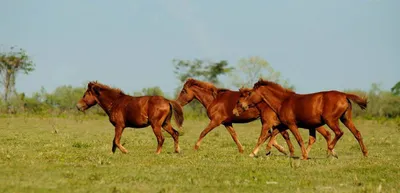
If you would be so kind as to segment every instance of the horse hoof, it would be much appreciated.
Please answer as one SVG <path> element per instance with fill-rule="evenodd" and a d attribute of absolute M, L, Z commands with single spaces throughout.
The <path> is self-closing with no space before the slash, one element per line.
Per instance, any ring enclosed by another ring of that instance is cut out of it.
<path fill-rule="evenodd" d="M 266 154 L 266 156 L 269 156 L 271 153 L 271 151 L 268 151 Z"/>
<path fill-rule="evenodd" d="M 251 157 L 255 157 L 256 156 L 252 153 L 248 155 Z"/>

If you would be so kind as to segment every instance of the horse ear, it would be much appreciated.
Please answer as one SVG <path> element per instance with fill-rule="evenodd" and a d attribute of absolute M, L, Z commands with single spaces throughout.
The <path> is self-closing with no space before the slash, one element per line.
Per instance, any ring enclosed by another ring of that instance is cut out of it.
<path fill-rule="evenodd" d="M 91 85 L 91 90 L 93 90 L 96 95 L 100 95 L 101 88 L 99 86 L 95 85 Z"/>

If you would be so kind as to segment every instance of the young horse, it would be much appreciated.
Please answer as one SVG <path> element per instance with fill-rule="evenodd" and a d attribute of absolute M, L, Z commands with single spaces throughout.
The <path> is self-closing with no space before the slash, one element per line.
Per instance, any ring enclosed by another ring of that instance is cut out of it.
<path fill-rule="evenodd" d="M 250 92 L 248 97 L 240 101 L 238 105 L 246 110 L 250 106 L 255 104 L 263 100 L 278 116 L 280 122 L 290 129 L 295 136 L 302 150 L 302 159 L 307 159 L 308 155 L 304 147 L 304 144 L 297 127 L 312 129 L 326 124 L 334 131 L 335 136 L 328 148 L 328 155 L 338 156 L 333 150 L 338 140 L 343 134 L 339 126 L 339 119 L 353 134 L 358 141 L 364 156 L 367 157 L 368 152 L 363 142 L 361 134 L 356 128 L 352 121 L 352 105 L 350 100 L 358 104 L 364 110 L 367 106 L 367 99 L 358 96 L 337 91 L 326 91 L 309 94 L 298 94 L 293 91 L 284 88 L 276 83 L 261 79 L 255 84 Z"/>
<path fill-rule="evenodd" d="M 171 120 L 172 114 L 174 114 L 176 124 L 181 127 L 184 120 L 182 108 L 176 101 L 166 99 L 160 96 L 148 96 L 134 97 L 124 94 L 121 90 L 110 87 L 97 82 L 89 82 L 87 90 L 77 104 L 78 110 L 83 111 L 97 104 L 106 112 L 109 117 L 109 119 L 115 128 L 115 135 L 112 147 L 112 152 L 114 154 L 117 146 L 124 154 L 128 152 L 120 143 L 120 139 L 123 131 L 126 127 L 137 128 L 143 128 L 151 125 L 154 133 L 157 139 L 158 144 L 156 154 L 160 153 L 164 141 L 164 137 L 162 133 L 161 127 L 171 135 L 174 141 L 175 152 L 179 154 L 179 133 L 172 126 L 170 122 Z"/>
<path fill-rule="evenodd" d="M 260 145 L 265 142 L 266 139 L 271 135 L 273 135 L 279 131 L 286 131 L 287 129 L 286 125 L 281 124 L 277 115 L 266 103 L 263 102 L 260 96 L 256 102 L 252 104 L 247 106 L 249 108 L 256 107 L 260 113 L 262 128 L 261 133 L 256 146 L 252 153 L 249 155 L 252 157 L 256 156 Z M 309 153 L 313 144 L 315 143 L 316 139 L 316 131 L 318 131 L 325 139 L 327 143 L 328 149 L 329 149 L 330 140 L 331 136 L 329 132 L 322 126 L 315 129 L 309 129 L 309 143 L 306 149 L 307 153 Z M 239 105 L 242 103 L 246 103 L 245 99 L 250 95 L 252 89 L 246 88 L 239 88 L 240 95 L 240 99 L 239 97 L 238 103 L 233 110 L 233 115 L 240 116 L 245 110 Z M 293 152 L 293 146 L 291 150 L 291 157 L 295 153 Z M 274 130 L 272 132 L 267 130 L 271 128 Z M 268 131 L 268 135 L 266 132 Z"/>
<path fill-rule="evenodd" d="M 208 132 L 220 125 L 223 124 L 230 134 L 237 146 L 240 153 L 243 153 L 243 148 L 237 137 L 237 135 L 232 125 L 234 123 L 247 123 L 259 118 L 259 113 L 257 109 L 251 108 L 240 116 L 238 117 L 233 115 L 232 111 L 239 98 L 239 92 L 226 89 L 219 89 L 210 83 L 205 82 L 189 78 L 185 83 L 179 95 L 177 100 L 180 105 L 183 106 L 189 103 L 194 99 L 197 99 L 207 110 L 207 114 L 210 120 L 210 122 L 206 128 L 202 131 L 198 140 L 194 148 L 198 149 L 202 140 Z M 286 154 L 283 147 L 276 142 L 276 137 L 277 133 L 274 133 L 269 142 L 266 148 L 268 155 L 272 145 L 282 153 Z M 289 146 L 290 152 L 294 151 L 289 138 L 289 134 L 285 130 L 281 133 Z"/>

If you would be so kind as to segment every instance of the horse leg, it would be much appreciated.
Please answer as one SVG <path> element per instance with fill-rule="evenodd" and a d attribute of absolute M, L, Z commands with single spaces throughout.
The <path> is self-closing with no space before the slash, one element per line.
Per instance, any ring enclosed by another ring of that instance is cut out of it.
<path fill-rule="evenodd" d="M 350 130 L 358 141 L 364 156 L 367 157 L 368 157 L 368 151 L 365 145 L 364 145 L 362 137 L 360 132 L 356 128 L 352 121 L 351 114 L 351 108 L 349 108 L 346 112 L 340 119 L 343 124 Z"/>
<path fill-rule="evenodd" d="M 308 154 L 305 147 L 304 148 L 304 143 L 298 128 L 296 125 L 288 125 L 288 127 L 295 137 L 297 141 L 301 148 L 302 154 L 302 158 L 300 159 L 304 160 L 308 159 Z"/>
<path fill-rule="evenodd" d="M 256 156 L 258 151 L 259 151 L 259 148 L 266 140 L 271 134 L 271 132 L 268 132 L 270 127 L 272 127 L 268 124 L 264 123 L 262 126 L 261 132 L 257 143 L 254 149 L 250 155 L 248 156 L 252 157 Z"/>
<path fill-rule="evenodd" d="M 179 141 L 179 132 L 173 128 L 169 120 L 168 122 L 166 122 L 163 126 L 164 130 L 168 132 L 172 137 L 174 141 L 174 145 L 175 153 L 179 153 L 180 152 Z"/>
<path fill-rule="evenodd" d="M 309 142 L 307 147 L 306 149 L 308 155 L 310 151 L 313 144 L 315 143 L 316 139 L 316 131 L 313 127 L 313 129 L 309 129 Z"/>
<path fill-rule="evenodd" d="M 286 130 L 285 128 L 285 130 L 281 130 L 280 132 L 283 137 L 285 140 L 288 146 L 290 154 L 290 157 L 293 157 L 294 155 L 294 147 L 290 140 L 289 135 L 289 134 Z"/>
<path fill-rule="evenodd" d="M 213 120 L 211 120 L 207 127 L 202 131 L 199 137 L 199 138 L 196 143 L 194 149 L 197 150 L 198 150 L 199 147 L 201 142 L 203 139 L 207 134 L 208 133 L 213 129 L 217 127 L 217 126 L 221 123 Z"/>
<path fill-rule="evenodd" d="M 233 128 L 232 124 L 228 124 L 224 126 L 226 127 L 226 128 L 230 134 L 232 138 L 236 144 L 240 153 L 243 153 L 244 152 L 243 147 L 237 137 L 237 135 L 234 129 Z"/>
<path fill-rule="evenodd" d="M 270 155 L 272 147 L 273 146 L 279 151 L 286 155 L 287 155 L 286 151 L 285 150 L 282 146 L 277 143 L 276 139 L 278 134 L 279 134 L 279 130 L 277 128 L 276 131 L 274 129 L 273 131 L 270 139 L 266 147 L 266 154 L 267 156 Z"/>
<path fill-rule="evenodd" d="M 115 153 L 116 147 L 118 147 L 122 153 L 126 153 L 128 152 L 120 143 L 120 141 L 124 128 L 125 127 L 117 126 L 115 128 L 115 136 L 113 140 L 112 153 Z"/>
<path fill-rule="evenodd" d="M 162 147 L 162 146 L 164 142 L 164 137 L 161 130 L 161 126 L 158 124 L 152 124 L 151 126 L 155 135 L 157 139 L 158 144 L 156 152 L 156 154 L 160 154 Z"/>
<path fill-rule="evenodd" d="M 333 140 L 330 143 L 328 147 L 328 156 L 332 155 L 333 156 L 337 158 L 338 158 L 337 154 L 335 153 L 334 148 L 337 142 L 341 137 L 343 135 L 343 131 L 340 129 L 338 120 L 335 121 L 331 120 L 325 120 L 326 124 L 330 127 L 335 134 L 335 136 Z"/>
<path fill-rule="evenodd" d="M 316 127 L 316 131 L 320 133 L 325 139 L 327 143 L 327 150 L 329 150 L 329 146 L 331 139 L 331 135 L 329 131 L 327 130 L 322 126 L 321 126 L 317 128 Z"/>

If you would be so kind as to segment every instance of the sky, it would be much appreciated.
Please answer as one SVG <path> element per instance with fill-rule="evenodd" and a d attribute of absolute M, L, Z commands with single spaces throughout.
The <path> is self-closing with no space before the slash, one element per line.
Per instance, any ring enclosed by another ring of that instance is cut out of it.
<path fill-rule="evenodd" d="M 58 1 L 50 0 L 0 0 L 0 46 L 3 50 L 11 46 L 25 49 L 36 65 L 36 70 L 29 75 L 19 74 L 16 83 L 16 89 L 29 95 L 43 87 L 50 92 L 60 85 L 81 86 L 92 80 L 120 88 L 126 92 L 132 93 L 146 87 L 158 86 L 167 93 L 172 93 L 180 84 L 173 72 L 172 59 L 191 60 L 195 59 L 226 60 L 234 67 L 240 58 L 252 56 L 259 56 L 265 59 L 278 71 L 294 85 L 297 93 L 309 93 L 324 90 L 369 89 L 372 83 L 379 83 L 383 89 L 389 90 L 400 78 L 400 0 L 336 0 L 327 1 L 313 0 L 291 1 L 287 0 L 219 1 L 204 0 L 200 1 L 178 0 L 127 0 L 113 1 L 99 0 L 93 1 L 71 0 Z M 229 77 L 221 77 L 221 82 L 229 88 Z"/>

